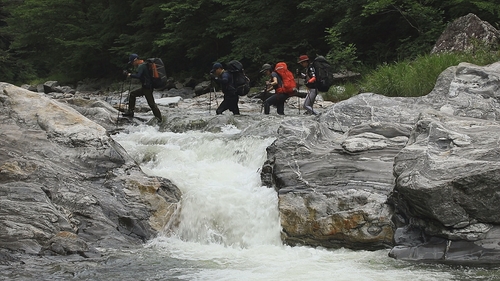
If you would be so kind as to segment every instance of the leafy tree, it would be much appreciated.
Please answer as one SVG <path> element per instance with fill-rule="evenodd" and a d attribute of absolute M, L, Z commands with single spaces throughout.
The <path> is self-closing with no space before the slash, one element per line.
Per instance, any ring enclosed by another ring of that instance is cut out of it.
<path fill-rule="evenodd" d="M 28 62 L 34 66 L 37 76 L 46 77 L 53 75 L 60 78 L 72 81 L 88 77 L 105 77 L 115 70 L 109 62 L 110 56 L 108 49 L 115 39 L 111 36 L 116 33 L 110 32 L 117 22 L 117 17 L 113 17 L 108 11 L 120 10 L 120 1 L 107 1 L 87 0 L 83 1 L 51 0 L 25 0 L 23 1 L 11 1 L 7 8 L 11 13 L 11 17 L 6 20 L 8 25 L 5 30 L 14 35 L 9 49 L 21 60 Z M 103 22 L 109 19 L 111 23 Z"/>
<path fill-rule="evenodd" d="M 0 62 L 3 66 L 0 70 L 0 76 L 7 81 L 14 81 L 14 74 L 12 70 L 11 59 L 8 49 L 11 40 L 9 35 L 4 30 L 7 24 L 5 21 L 9 14 L 3 9 L 4 5 L 3 1 L 0 1 L 0 58 Z"/>
<path fill-rule="evenodd" d="M 138 53 L 142 57 L 159 56 L 166 62 L 168 74 L 180 79 L 187 76 L 204 77 L 214 61 L 227 62 L 232 59 L 240 59 L 249 73 L 256 76 L 261 64 L 285 61 L 293 68 L 297 57 L 303 53 L 313 57 L 318 54 L 328 56 L 338 68 L 350 68 L 359 65 L 374 67 L 382 63 L 414 58 L 423 54 L 428 53 L 447 23 L 470 12 L 498 27 L 500 16 L 500 6 L 488 0 L 307 0 L 256 0 L 252 1 L 234 0 L 0 0 L 0 59 L 5 67 L 0 73 L 3 79 L 22 82 L 35 77 L 47 78 L 51 76 L 69 81 L 76 81 L 83 78 L 118 78 L 131 52 Z"/>
<path fill-rule="evenodd" d="M 431 4 L 436 2 L 431 0 L 425 1 L 401 0 L 369 0 L 363 7 L 362 15 L 367 17 L 384 15 L 393 21 L 393 25 L 397 26 L 391 34 L 391 39 L 397 55 L 396 59 L 414 58 L 418 55 L 428 53 L 445 26 L 441 17 L 442 11 Z M 391 23 L 385 21 L 385 28 L 389 28 Z"/>
<path fill-rule="evenodd" d="M 155 43 L 159 46 L 169 51 L 164 55 L 168 62 L 176 67 L 176 72 L 188 72 L 192 69 L 191 75 L 207 73 L 212 64 L 224 54 L 230 53 L 228 38 L 231 34 L 222 19 L 224 15 L 223 6 L 219 1 L 205 0 L 174 0 L 160 6 L 162 11 L 166 14 L 163 31 Z"/>
<path fill-rule="evenodd" d="M 340 33 L 333 28 L 327 28 L 327 34 L 326 40 L 329 44 L 330 50 L 327 55 L 327 59 L 332 62 L 333 69 L 340 70 L 347 70 L 354 69 L 357 63 L 356 48 L 352 43 L 347 45 L 340 40 Z"/>

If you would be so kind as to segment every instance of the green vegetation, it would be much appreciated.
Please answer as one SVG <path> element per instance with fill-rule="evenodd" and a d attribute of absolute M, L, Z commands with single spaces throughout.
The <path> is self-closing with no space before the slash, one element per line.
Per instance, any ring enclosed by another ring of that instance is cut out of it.
<path fill-rule="evenodd" d="M 75 82 L 85 79 L 107 79 L 120 80 L 129 54 L 133 52 L 145 57 L 160 56 L 167 65 L 167 75 L 181 80 L 186 77 L 203 78 L 215 61 L 227 62 L 231 59 L 241 60 L 252 81 L 258 81 L 260 67 L 263 63 L 286 62 L 294 68 L 297 57 L 303 53 L 313 57 L 319 54 L 331 59 L 336 70 L 383 69 L 387 62 L 411 61 L 429 52 L 448 23 L 471 12 L 496 27 L 500 27 L 500 6 L 488 0 L 447 0 L 443 1 L 383 0 L 308 0 L 276 0 L 271 3 L 263 0 L 90 0 L 83 1 L 69 0 L 0 0 L 0 77 L 6 82 L 21 84 L 40 78 L 56 77 L 62 81 Z M 407 68 L 418 67 L 408 62 Z"/>
<path fill-rule="evenodd" d="M 323 94 L 324 99 L 336 102 L 342 100 L 346 99 L 361 92 L 371 92 L 387 96 L 416 97 L 428 94 L 433 88 L 439 75 L 446 69 L 451 66 L 455 66 L 462 62 L 467 62 L 481 66 L 500 61 L 500 51 L 497 51 L 489 49 L 479 48 L 480 51 L 459 53 L 446 53 L 431 55 L 422 55 L 413 60 L 406 60 L 391 64 L 384 64 L 378 67 L 367 74 L 363 75 L 363 79 L 355 83 L 348 83 L 330 88 L 328 93 Z"/>

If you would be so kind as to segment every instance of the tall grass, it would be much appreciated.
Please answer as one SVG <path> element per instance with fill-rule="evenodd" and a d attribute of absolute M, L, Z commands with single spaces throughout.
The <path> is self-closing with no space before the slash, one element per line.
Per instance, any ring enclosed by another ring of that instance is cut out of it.
<path fill-rule="evenodd" d="M 481 66 L 493 63 L 500 60 L 500 52 L 482 51 L 477 52 L 455 53 L 446 53 L 421 56 L 414 60 L 382 65 L 364 77 L 361 81 L 359 86 L 362 92 L 372 92 L 387 96 L 416 97 L 428 94 L 433 88 L 439 75 L 446 69 L 451 66 L 455 66 L 462 62 L 467 62 Z"/>
<path fill-rule="evenodd" d="M 500 51 L 492 51 L 488 49 L 473 52 L 453 53 L 445 53 L 430 55 L 424 55 L 420 56 L 414 60 L 381 65 L 364 76 L 357 82 L 333 86 L 327 93 L 323 93 L 323 99 L 335 102 L 346 99 L 361 92 L 371 92 L 387 96 L 414 97 L 426 95 L 434 88 L 438 76 L 446 69 L 451 66 L 455 66 L 462 62 L 467 62 L 481 66 L 487 65 L 495 62 L 500 61 Z"/>

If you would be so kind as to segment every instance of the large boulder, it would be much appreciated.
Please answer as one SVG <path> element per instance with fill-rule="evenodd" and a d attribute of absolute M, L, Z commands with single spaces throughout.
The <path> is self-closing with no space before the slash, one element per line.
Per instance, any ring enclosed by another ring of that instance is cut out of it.
<path fill-rule="evenodd" d="M 120 145 L 111 138 L 103 127 L 85 117 L 69 106 L 50 99 L 44 95 L 4 83 L 0 83 L 0 192 L 0 249 L 35 254 L 79 254 L 83 256 L 97 255 L 97 247 L 116 247 L 137 245 L 155 236 L 166 224 L 175 209 L 180 197 L 180 191 L 166 179 L 146 176 Z"/>
<path fill-rule="evenodd" d="M 498 143 L 500 136 L 500 123 L 494 121 L 452 116 L 445 113 L 434 111 L 422 112 L 406 147 L 396 156 L 394 170 L 397 180 L 392 200 L 396 208 L 397 223 L 399 230 L 395 237 L 397 246 L 391 251 L 391 256 L 399 259 L 425 261 L 439 260 L 445 262 L 486 264 L 500 261 L 500 207 L 498 203 L 500 182 L 500 150 Z"/>
<path fill-rule="evenodd" d="M 500 42 L 500 31 L 493 27 L 490 23 L 483 21 L 478 17 L 470 12 L 468 15 L 458 18 L 450 24 L 447 27 L 438 39 L 435 45 L 431 51 L 432 54 L 436 53 L 445 52 L 468 51 L 472 50 L 476 47 L 478 42 L 479 42 L 487 46 L 496 47 Z"/>
<path fill-rule="evenodd" d="M 423 111 L 415 125 L 407 146 L 395 158 L 394 171 L 396 178 L 396 186 L 390 200 L 395 207 L 395 221 L 397 228 L 395 238 L 396 247 L 391 251 L 391 256 L 399 259 L 423 261 L 436 261 L 463 264 L 483 264 L 498 263 L 500 255 L 500 235 L 497 196 L 500 184 L 499 170 L 500 164 L 498 141 L 500 135 L 500 63 L 481 67 L 462 62 L 459 66 L 449 68 L 439 77 L 435 89 L 420 101 L 432 105 L 432 110 Z"/>
<path fill-rule="evenodd" d="M 386 97 L 369 93 L 361 94 L 331 106 L 319 116 L 288 120 L 280 124 L 276 141 L 268 148 L 268 157 L 261 174 L 263 182 L 278 191 L 280 211 L 284 241 L 292 245 L 301 244 L 317 246 L 373 249 L 395 246 L 390 256 L 401 259 L 425 261 L 443 261 L 445 253 L 452 263 L 498 262 L 498 223 L 496 216 L 495 194 L 498 186 L 498 149 L 500 110 L 500 62 L 483 67 L 465 63 L 446 69 L 440 76 L 433 91 L 424 97 L 414 98 Z"/>
<path fill-rule="evenodd" d="M 356 249 L 377 249 L 390 247 L 393 238 L 392 211 L 386 201 L 393 188 L 394 177 L 392 173 L 393 158 L 404 147 L 412 127 L 402 124 L 390 124 L 383 122 L 370 122 L 355 124 L 345 133 L 336 132 L 327 127 L 326 123 L 310 118 L 293 119 L 282 123 L 278 130 L 277 140 L 268 148 L 268 159 L 265 164 L 261 176 L 265 185 L 273 187 L 278 191 L 280 216 L 283 229 L 283 240 L 290 245 L 305 245 L 329 247 L 346 247 Z M 351 106 L 353 115 L 365 106 L 360 104 L 353 108 L 351 102 L 332 107 L 330 112 L 341 111 Z M 374 99 L 372 105 L 376 105 L 379 100 L 386 100 L 380 96 L 371 95 Z"/>

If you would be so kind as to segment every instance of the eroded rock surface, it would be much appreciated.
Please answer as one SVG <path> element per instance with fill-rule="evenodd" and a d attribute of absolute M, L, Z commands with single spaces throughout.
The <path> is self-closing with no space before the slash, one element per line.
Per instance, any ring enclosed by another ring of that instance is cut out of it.
<path fill-rule="evenodd" d="M 83 256 L 98 255 L 97 247 L 119 247 L 125 245 L 139 244 L 151 238 L 163 228 L 180 198 L 180 191 L 166 179 L 147 177 L 130 157 L 108 134 L 105 128 L 83 116 L 71 107 L 48 98 L 42 94 L 36 93 L 1 82 L 0 110 L 0 249 L 32 254 L 79 254 Z"/>

